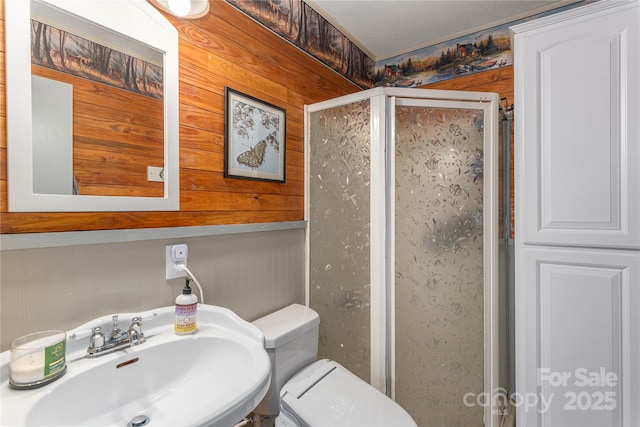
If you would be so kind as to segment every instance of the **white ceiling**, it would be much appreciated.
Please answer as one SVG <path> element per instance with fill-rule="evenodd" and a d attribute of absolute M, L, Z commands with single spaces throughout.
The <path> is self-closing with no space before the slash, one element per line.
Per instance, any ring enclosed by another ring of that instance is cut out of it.
<path fill-rule="evenodd" d="M 376 62 L 424 47 L 433 45 L 495 26 L 500 25 L 576 2 L 575 0 L 380 0 L 304 0 L 313 8 L 344 33 Z"/>

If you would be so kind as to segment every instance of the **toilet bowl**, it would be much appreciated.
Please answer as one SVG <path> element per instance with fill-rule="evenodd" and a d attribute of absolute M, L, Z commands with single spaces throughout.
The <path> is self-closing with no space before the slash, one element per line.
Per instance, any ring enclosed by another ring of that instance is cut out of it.
<path fill-rule="evenodd" d="M 338 363 L 327 359 L 317 360 L 318 333 L 320 320 L 318 314 L 310 308 L 298 304 L 294 304 L 252 322 L 265 334 L 265 346 L 271 361 L 271 385 L 265 397 L 254 411 L 255 414 L 274 419 L 275 425 L 280 427 L 361 426 L 373 427 L 378 426 L 417 426 L 407 412 L 391 399 L 356 376 Z"/>

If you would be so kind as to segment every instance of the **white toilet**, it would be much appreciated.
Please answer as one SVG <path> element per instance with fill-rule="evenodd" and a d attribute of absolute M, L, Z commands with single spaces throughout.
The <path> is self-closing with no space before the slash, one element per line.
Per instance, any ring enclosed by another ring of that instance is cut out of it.
<path fill-rule="evenodd" d="M 388 427 L 417 426 L 409 414 L 390 398 L 360 379 L 336 362 L 325 359 L 317 361 L 318 333 L 320 320 L 318 314 L 309 308 L 296 303 L 252 322 L 265 334 L 266 348 L 271 360 L 271 384 L 266 396 L 254 411 L 258 415 L 273 418 L 276 426 L 298 427 L 345 426 L 384 426 Z"/>

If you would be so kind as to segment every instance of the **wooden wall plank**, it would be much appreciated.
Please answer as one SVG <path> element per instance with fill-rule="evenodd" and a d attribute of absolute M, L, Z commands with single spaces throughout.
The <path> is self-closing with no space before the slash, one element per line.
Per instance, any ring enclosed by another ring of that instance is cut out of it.
<path fill-rule="evenodd" d="M 81 195 L 116 196 L 133 196 L 156 197 L 163 195 L 163 183 L 147 182 L 147 166 L 162 167 L 164 162 L 163 140 L 164 136 L 164 123 L 161 100 L 114 87 L 71 74 L 32 64 L 32 75 L 73 85 L 73 172 Z M 132 187 L 127 189 L 127 182 Z"/>

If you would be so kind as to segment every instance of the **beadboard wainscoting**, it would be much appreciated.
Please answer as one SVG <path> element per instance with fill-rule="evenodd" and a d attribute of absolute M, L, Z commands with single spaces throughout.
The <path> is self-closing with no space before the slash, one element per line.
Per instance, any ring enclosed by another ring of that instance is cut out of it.
<path fill-rule="evenodd" d="M 1 351 L 8 350 L 13 339 L 30 332 L 52 329 L 69 330 L 93 318 L 116 312 L 137 312 L 172 304 L 184 285 L 184 279 L 165 280 L 165 244 L 187 243 L 189 248 L 188 267 L 202 285 L 206 303 L 229 308 L 246 320 L 251 321 L 291 303 L 304 303 L 304 228 L 208 236 L 72 246 L 8 250 L 0 251 L 0 325 Z"/>

